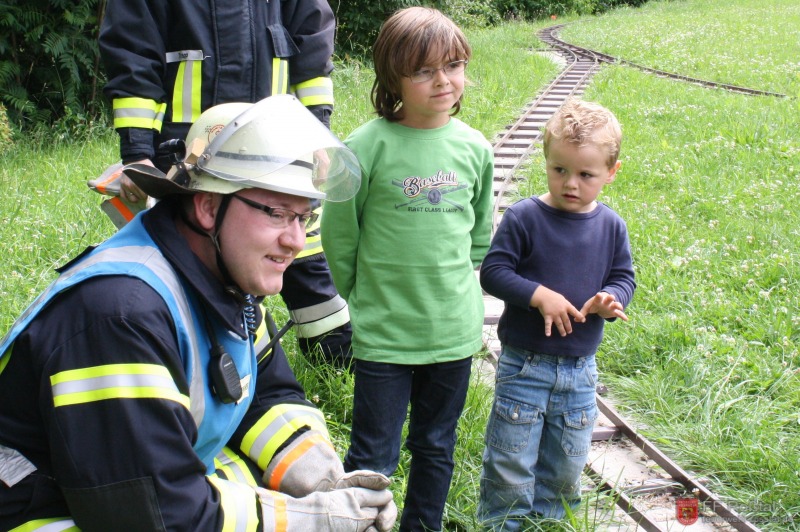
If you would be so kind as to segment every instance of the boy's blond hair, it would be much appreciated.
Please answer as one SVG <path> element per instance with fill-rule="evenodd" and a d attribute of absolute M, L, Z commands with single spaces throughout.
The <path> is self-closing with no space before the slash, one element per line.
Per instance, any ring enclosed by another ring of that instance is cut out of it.
<path fill-rule="evenodd" d="M 436 9 L 416 6 L 399 10 L 386 20 L 382 26 L 373 48 L 373 60 L 376 77 L 372 87 L 371 100 L 377 114 L 390 121 L 396 121 L 400 118 L 397 114 L 401 107 L 401 80 L 426 65 L 426 61 L 437 60 L 447 63 L 458 60 L 469 60 L 471 56 L 471 49 L 463 33 L 454 22 Z M 454 106 L 453 115 L 459 113 L 461 102 L 460 98 Z"/>
<path fill-rule="evenodd" d="M 622 135 L 621 126 L 612 112 L 601 105 L 572 98 L 565 102 L 548 121 L 545 125 L 543 143 L 543 150 L 546 158 L 551 140 L 564 140 L 582 146 L 592 144 L 606 150 L 608 154 L 608 168 L 612 168 L 616 163 L 619 157 Z"/>

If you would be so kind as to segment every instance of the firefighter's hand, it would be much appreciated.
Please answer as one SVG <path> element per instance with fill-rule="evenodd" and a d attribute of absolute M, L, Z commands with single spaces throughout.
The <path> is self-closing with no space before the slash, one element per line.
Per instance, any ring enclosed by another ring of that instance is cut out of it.
<path fill-rule="evenodd" d="M 391 492 L 387 490 L 372 490 L 364 488 L 351 488 L 322 492 L 316 492 L 301 498 L 294 498 L 260 488 L 256 488 L 258 493 L 262 511 L 262 521 L 265 530 L 269 530 L 275 524 L 277 509 L 285 509 L 286 523 L 286 530 L 325 530 L 333 532 L 349 532 L 353 531 L 364 532 L 388 532 L 393 528 L 397 515 L 397 509 Z"/>
<path fill-rule="evenodd" d="M 579 311 L 562 295 L 541 285 L 534 291 L 530 301 L 530 306 L 538 309 L 544 318 L 545 324 L 545 335 L 549 337 L 551 333 L 552 326 L 555 325 L 562 337 L 572 332 L 571 316 L 578 323 L 585 322 L 585 316 Z"/>
<path fill-rule="evenodd" d="M 619 318 L 628 322 L 628 318 L 624 311 L 622 304 L 615 300 L 614 296 L 606 292 L 599 292 L 583 304 L 581 312 L 584 315 L 595 313 L 605 319 Z"/>
<path fill-rule="evenodd" d="M 124 201 L 131 204 L 140 204 L 144 205 L 148 197 L 138 186 L 134 184 L 132 180 L 127 176 L 123 172 L 120 179 L 120 198 Z M 141 164 L 155 167 L 150 159 L 143 159 L 129 164 Z"/>

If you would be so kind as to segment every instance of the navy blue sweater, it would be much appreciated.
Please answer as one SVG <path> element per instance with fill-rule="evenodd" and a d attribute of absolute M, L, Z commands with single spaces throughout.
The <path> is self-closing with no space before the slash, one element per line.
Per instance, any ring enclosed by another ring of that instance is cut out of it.
<path fill-rule="evenodd" d="M 564 296 L 579 310 L 587 300 L 600 291 L 611 293 L 624 307 L 628 305 L 636 288 L 626 224 L 612 209 L 600 202 L 591 213 L 569 213 L 552 208 L 535 196 L 517 202 L 505 212 L 480 271 L 481 284 L 486 292 L 504 301 L 505 309 L 498 324 L 498 337 L 503 344 L 549 355 L 586 356 L 594 353 L 602 339 L 604 320 L 596 314 L 589 314 L 585 323 L 573 323 L 573 332 L 562 338 L 555 329 L 550 337 L 544 335 L 544 319 L 538 309 L 529 307 L 531 297 L 540 284 Z"/>

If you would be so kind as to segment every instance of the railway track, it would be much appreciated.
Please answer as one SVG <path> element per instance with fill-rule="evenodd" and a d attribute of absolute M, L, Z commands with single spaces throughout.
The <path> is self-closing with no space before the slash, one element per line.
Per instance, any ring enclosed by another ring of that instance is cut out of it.
<path fill-rule="evenodd" d="M 679 529 L 690 524 L 693 532 L 731 530 L 743 532 L 755 532 L 760 530 L 706 488 L 702 481 L 685 471 L 642 435 L 628 422 L 598 393 L 597 402 L 601 415 L 593 433 L 593 450 L 584 472 L 596 489 L 611 496 L 624 514 L 613 519 L 619 526 L 607 525 L 605 530 L 643 530 L 654 532 Z M 595 73 L 605 64 L 618 64 L 633 67 L 663 77 L 748 95 L 759 96 L 786 97 L 782 94 L 752 89 L 679 75 L 637 65 L 631 62 L 567 43 L 557 37 L 564 24 L 544 28 L 536 35 L 548 46 L 544 51 L 553 55 L 564 65 L 559 75 L 526 106 L 517 121 L 508 127 L 495 143 L 493 232 L 497 228 L 503 212 L 513 201 L 519 170 L 541 142 L 542 128 L 555 111 L 571 96 L 581 96 Z M 503 310 L 503 303 L 485 294 L 484 337 L 489 350 L 495 358 L 500 352 L 494 329 Z"/>

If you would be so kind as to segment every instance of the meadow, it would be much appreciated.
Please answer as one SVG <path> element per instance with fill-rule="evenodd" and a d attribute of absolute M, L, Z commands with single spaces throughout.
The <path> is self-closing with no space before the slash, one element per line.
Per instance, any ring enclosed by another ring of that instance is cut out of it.
<path fill-rule="evenodd" d="M 790 0 L 678 0 L 651 2 L 641 8 L 616 10 L 599 17 L 566 18 L 563 39 L 647 66 L 685 75 L 787 94 L 786 98 L 739 95 L 660 78 L 622 65 L 604 66 L 583 96 L 613 109 L 623 126 L 622 169 L 600 197 L 627 220 L 639 286 L 628 312 L 630 322 L 610 324 L 597 357 L 602 377 L 621 413 L 636 422 L 644 434 L 686 469 L 708 479 L 709 487 L 764 530 L 800 530 L 800 219 L 797 206 L 800 201 L 800 5 Z M 0 237 L 5 245 L 0 277 L 0 329 L 6 331 L 15 318 L 55 276 L 52 269 L 115 231 L 98 207 L 100 198 L 84 184 L 117 159 L 116 134 L 99 125 L 88 125 L 79 132 L 63 127 L 16 142 L 0 159 Z M 535 32 L 553 21 L 513 22 L 495 28 L 467 30 L 475 54 L 466 72 L 471 81 L 460 117 L 493 139 L 559 70 L 544 54 Z M 460 426 L 457 465 L 446 514 L 446 530 L 478 530 L 475 519 L 484 427 L 491 400 L 491 388 L 475 380 Z M 304 360 L 290 332 L 284 343 L 310 398 L 325 412 L 338 450 L 343 453 L 348 443 L 352 376 Z M 373 77 L 368 63 L 339 59 L 334 76 L 337 104 L 331 128 L 341 137 L 371 117 L 368 95 Z M 602 530 L 613 502 L 591 493 L 586 504 L 565 522 L 541 525 L 547 530 Z M 545 192 L 542 155 L 536 151 L 522 171 L 521 196 Z M 407 461 L 405 454 L 393 484 L 398 493 L 403 492 Z M 278 323 L 286 317 L 279 300 L 271 301 Z"/>

